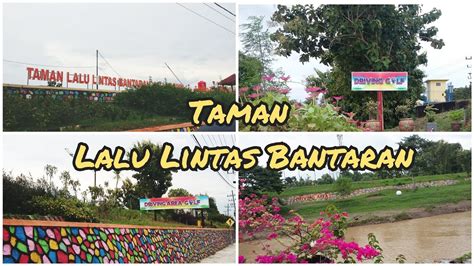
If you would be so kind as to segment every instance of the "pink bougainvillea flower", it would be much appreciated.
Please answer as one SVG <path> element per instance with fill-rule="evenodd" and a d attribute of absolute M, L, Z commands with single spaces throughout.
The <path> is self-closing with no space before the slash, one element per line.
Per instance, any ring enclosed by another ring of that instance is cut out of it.
<path fill-rule="evenodd" d="M 246 258 L 243 256 L 239 256 L 239 263 L 245 263 L 246 262 Z"/>
<path fill-rule="evenodd" d="M 321 89 L 319 92 L 319 93 L 324 94 L 328 93 L 328 90 L 324 89 Z"/>
<path fill-rule="evenodd" d="M 285 78 L 285 76 L 281 76 L 280 79 L 286 82 L 287 81 L 290 79 L 290 75 L 286 76 Z"/>
<path fill-rule="evenodd" d="M 269 75 L 264 75 L 262 78 L 263 80 L 268 81 L 268 82 L 273 80 L 274 76 L 273 74 Z"/>
<path fill-rule="evenodd" d="M 337 101 L 339 101 L 343 99 L 345 97 L 343 96 L 333 96 L 333 99 Z"/>
<path fill-rule="evenodd" d="M 272 233 L 270 233 L 267 237 L 268 240 L 270 240 L 278 237 L 278 234 L 274 232 Z"/>
<path fill-rule="evenodd" d="M 282 88 L 284 89 L 280 89 L 279 93 L 280 91 L 280 93 L 285 95 L 289 93 L 290 91 L 290 89 L 288 88 Z"/>
<path fill-rule="evenodd" d="M 249 89 L 248 87 L 243 87 L 239 89 L 239 92 L 242 94 L 246 93 Z"/>
<path fill-rule="evenodd" d="M 259 93 L 251 93 L 253 94 L 249 94 L 248 97 L 251 99 L 255 99 L 261 96 Z"/>
<path fill-rule="evenodd" d="M 322 90 L 321 89 L 320 87 L 309 87 L 305 89 L 306 92 L 311 93 L 316 93 L 314 92 L 318 93 Z"/>
<path fill-rule="evenodd" d="M 259 91 L 261 90 L 261 86 L 259 85 L 255 85 L 253 88 L 253 90 L 258 92 Z"/>

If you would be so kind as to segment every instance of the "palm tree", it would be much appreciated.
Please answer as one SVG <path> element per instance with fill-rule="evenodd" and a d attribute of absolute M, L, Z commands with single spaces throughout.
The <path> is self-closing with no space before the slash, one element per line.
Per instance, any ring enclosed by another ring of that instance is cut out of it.
<path fill-rule="evenodd" d="M 118 184 L 121 179 L 120 172 L 122 172 L 118 170 L 114 170 L 114 174 L 115 174 L 114 178 L 116 181 L 116 183 L 115 190 L 119 189 L 118 188 Z"/>

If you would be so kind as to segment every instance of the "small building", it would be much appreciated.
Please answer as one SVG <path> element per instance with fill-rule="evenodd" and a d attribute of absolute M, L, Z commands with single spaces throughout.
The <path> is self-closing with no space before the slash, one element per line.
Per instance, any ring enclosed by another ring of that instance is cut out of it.
<path fill-rule="evenodd" d="M 446 100 L 446 96 L 445 98 L 447 87 L 447 83 L 448 79 L 429 79 L 425 81 L 426 85 L 426 93 L 427 101 L 431 103 L 434 102 L 445 102 Z"/>
<path fill-rule="evenodd" d="M 233 92 L 234 91 L 234 87 L 236 84 L 236 76 L 237 75 L 233 74 L 218 82 L 218 85 L 222 86 L 224 88 L 229 91 Z"/>

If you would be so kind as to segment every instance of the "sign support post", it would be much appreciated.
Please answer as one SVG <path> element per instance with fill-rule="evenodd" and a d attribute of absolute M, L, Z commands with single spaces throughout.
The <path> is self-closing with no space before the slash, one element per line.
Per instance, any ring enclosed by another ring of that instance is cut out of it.
<path fill-rule="evenodd" d="M 384 131 L 384 125 L 383 108 L 383 92 L 381 91 L 377 91 L 378 105 L 378 119 L 380 123 L 380 130 L 383 131 Z"/>

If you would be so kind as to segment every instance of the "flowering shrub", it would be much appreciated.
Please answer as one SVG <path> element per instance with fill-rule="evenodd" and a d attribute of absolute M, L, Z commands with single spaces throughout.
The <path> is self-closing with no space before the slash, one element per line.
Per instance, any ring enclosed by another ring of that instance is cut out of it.
<path fill-rule="evenodd" d="M 275 102 L 287 102 L 291 104 L 292 108 L 287 125 L 269 126 L 263 126 L 259 125 L 243 127 L 242 130 L 255 131 L 355 131 L 359 130 L 353 123 L 349 123 L 347 117 L 339 112 L 341 108 L 338 105 L 343 98 L 342 96 L 334 96 L 324 100 L 324 96 L 328 93 L 328 90 L 320 87 L 309 87 L 305 89 L 308 94 L 307 100 L 303 103 L 290 100 L 287 95 L 291 90 L 286 83 L 291 77 L 287 76 L 278 77 L 279 84 L 284 84 L 281 86 L 269 86 L 263 89 L 261 85 L 257 85 L 252 88 L 244 87 L 239 89 L 241 102 L 252 102 L 253 106 L 263 102 L 272 107 Z M 261 80 L 268 83 L 275 80 L 276 76 L 264 76 Z M 330 103 L 334 101 L 334 105 Z"/>
<path fill-rule="evenodd" d="M 276 239 L 286 248 L 277 252 L 270 250 L 268 245 L 262 249 L 266 253 L 257 256 L 255 262 L 260 263 L 312 263 L 361 262 L 367 260 L 373 260 L 373 262 L 382 262 L 381 249 L 374 235 L 369 235 L 369 244 L 362 246 L 357 243 L 344 241 L 344 236 L 347 226 L 348 214 L 344 212 L 340 213 L 335 207 L 328 207 L 325 211 L 320 213 L 321 217 L 312 222 L 307 222 L 300 216 L 293 212 L 291 218 L 285 218 L 279 213 L 281 209 L 277 198 L 270 199 L 266 196 L 259 197 L 253 194 L 251 196 L 239 199 L 239 236 L 240 240 L 253 239 L 257 234 L 265 235 L 268 240 Z M 240 179 L 240 190 L 245 190 L 245 179 Z M 239 263 L 247 262 L 244 256 L 239 256 Z"/>

